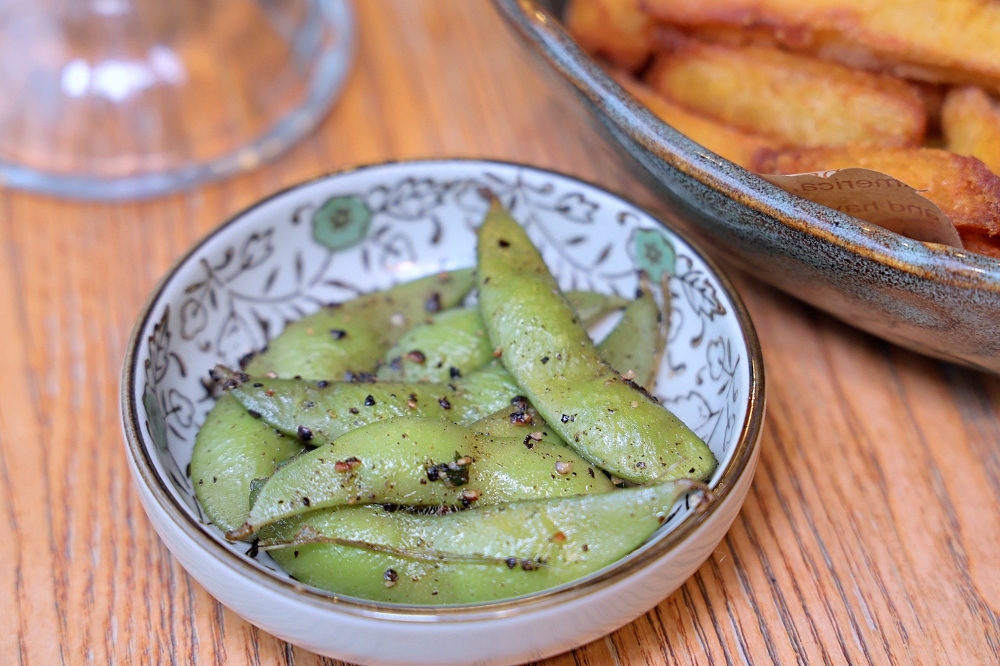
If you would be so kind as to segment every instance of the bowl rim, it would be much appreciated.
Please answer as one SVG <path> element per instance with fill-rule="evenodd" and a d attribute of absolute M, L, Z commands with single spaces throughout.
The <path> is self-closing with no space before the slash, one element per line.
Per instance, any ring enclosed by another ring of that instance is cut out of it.
<path fill-rule="evenodd" d="M 587 180 L 554 170 L 511 161 L 459 157 L 455 158 L 417 158 L 382 161 L 336 169 L 279 190 L 239 210 L 203 236 L 182 254 L 158 281 L 139 312 L 129 338 L 122 369 L 120 389 L 120 411 L 126 451 L 138 475 L 134 482 L 141 480 L 160 509 L 201 547 L 241 574 L 273 591 L 329 610 L 362 617 L 411 622 L 472 621 L 503 618 L 542 610 L 604 589 L 649 566 L 679 548 L 701 526 L 719 510 L 742 475 L 751 467 L 762 433 L 766 399 L 763 357 L 760 343 L 746 307 L 729 279 L 687 234 L 662 221 L 661 217 L 626 197 Z M 732 305 L 748 352 L 749 385 L 747 410 L 732 458 L 713 490 L 715 499 L 704 512 L 694 512 L 638 557 L 626 557 L 602 570 L 554 588 L 506 600 L 472 604 L 433 606 L 382 603 L 342 596 L 274 575 L 271 569 L 224 546 L 206 524 L 199 522 L 169 489 L 165 480 L 155 470 L 138 418 L 138 397 L 133 389 L 139 370 L 137 360 L 151 314 L 170 281 L 187 261 L 209 241 L 243 219 L 249 213 L 275 199 L 318 182 L 340 176 L 396 165 L 457 163 L 521 167 L 567 179 L 624 201 L 681 238 L 714 274 Z"/>
<path fill-rule="evenodd" d="M 569 34 L 560 16 L 554 16 L 536 0 L 491 0 L 494 7 L 516 33 L 525 41 L 580 95 L 584 96 L 628 138 L 675 169 L 728 198 L 793 230 L 830 243 L 892 269 L 923 279 L 963 288 L 1000 292 L 1000 259 L 953 247 L 916 241 L 788 192 L 748 170 L 710 151 L 666 123 L 615 81 Z"/>

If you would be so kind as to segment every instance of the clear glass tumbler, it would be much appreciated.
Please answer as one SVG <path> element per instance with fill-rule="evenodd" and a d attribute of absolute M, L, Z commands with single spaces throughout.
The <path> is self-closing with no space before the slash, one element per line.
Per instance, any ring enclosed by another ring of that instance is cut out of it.
<path fill-rule="evenodd" d="M 250 169 L 274 157 L 315 128 L 338 95 L 353 56 L 354 20 L 349 0 L 0 0 L 0 185 L 68 197 L 110 200 L 153 196 Z"/>

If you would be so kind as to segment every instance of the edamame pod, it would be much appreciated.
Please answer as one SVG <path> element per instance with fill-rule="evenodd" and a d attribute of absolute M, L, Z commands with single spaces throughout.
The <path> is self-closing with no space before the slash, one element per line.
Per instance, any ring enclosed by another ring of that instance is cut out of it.
<path fill-rule="evenodd" d="M 468 374 L 488 364 L 492 359 L 493 350 L 486 335 L 482 318 L 477 307 L 451 309 L 435 315 L 426 323 L 415 326 L 404 334 L 386 354 L 376 376 L 381 381 L 418 381 L 447 382 Z M 630 302 L 619 296 L 583 291 L 571 291 L 566 294 L 567 299 L 577 312 L 583 325 L 588 328 L 616 310 L 624 307 Z"/>
<path fill-rule="evenodd" d="M 302 455 L 276 472 L 261 489 L 243 527 L 226 535 L 235 540 L 247 538 L 264 526 L 321 508 L 359 503 L 381 503 L 424 506 L 492 504 L 521 499 L 613 491 L 612 482 L 568 447 L 532 439 L 490 438 L 446 421 L 413 418 L 394 418 L 357 429 L 330 443 Z"/>
<path fill-rule="evenodd" d="M 330 442 L 358 427 L 397 416 L 425 417 L 447 420 L 465 425 L 470 424 L 506 405 L 520 390 L 500 364 L 477 371 L 451 384 L 381 382 L 369 383 L 328 382 L 299 379 L 272 379 L 234 372 L 218 365 L 212 374 L 248 412 L 283 433 L 314 445 Z"/>
<path fill-rule="evenodd" d="M 491 340 L 502 355 L 501 360 L 540 414 L 569 444 L 590 461 L 621 478 L 638 483 L 670 480 L 680 478 L 707 479 L 716 467 L 716 459 L 704 442 L 635 382 L 625 379 L 601 359 L 575 313 L 559 292 L 558 285 L 522 228 L 495 201 L 479 231 L 478 251 L 479 306 Z"/>
<path fill-rule="evenodd" d="M 622 319 L 607 337 L 596 347 L 601 359 L 620 373 L 628 376 L 630 372 L 634 382 L 651 391 L 667 340 L 669 317 L 664 317 L 644 278 L 642 278 L 636 298 L 626 308 Z M 664 298 L 669 300 L 669 292 L 665 291 Z"/>
<path fill-rule="evenodd" d="M 252 358 L 245 369 L 256 376 L 272 373 L 285 377 L 299 376 L 315 379 L 341 380 L 347 372 L 357 374 L 371 371 L 386 351 L 411 327 L 435 312 L 452 307 L 461 301 L 473 285 L 472 269 L 464 269 L 427 277 L 398 285 L 386 290 L 364 295 L 338 306 L 329 306 L 288 325 L 282 333 L 269 343 L 267 349 Z"/>
<path fill-rule="evenodd" d="M 224 531 L 234 530 L 244 523 L 250 510 L 249 499 L 252 480 L 272 476 L 276 465 L 302 451 L 305 447 L 297 439 L 283 436 L 266 424 L 254 418 L 230 395 L 223 395 L 207 416 L 196 437 L 190 468 L 196 496 L 210 521 Z"/>
<path fill-rule="evenodd" d="M 472 509 L 442 516 L 416 515 L 387 511 L 381 507 L 354 507 L 313 513 L 283 535 L 292 545 L 261 541 L 275 560 L 295 579 L 332 592 L 376 601 L 412 604 L 452 604 L 484 602 L 527 594 L 564 584 L 610 565 L 636 549 L 654 533 L 684 493 L 704 486 L 685 479 L 672 482 L 593 495 L 526 501 Z"/>
<path fill-rule="evenodd" d="M 383 364 L 377 371 L 378 381 L 442 382 L 453 381 L 486 365 L 494 359 L 478 308 L 456 308 L 434 315 L 429 322 L 416 326 L 403 335 L 399 342 L 386 353 Z"/>

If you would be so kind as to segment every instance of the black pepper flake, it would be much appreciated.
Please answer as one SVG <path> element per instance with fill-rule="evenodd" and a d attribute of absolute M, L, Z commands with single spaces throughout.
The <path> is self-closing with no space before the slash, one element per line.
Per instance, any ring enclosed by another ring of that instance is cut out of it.
<path fill-rule="evenodd" d="M 329 382 L 326 380 L 319 380 L 317 383 L 317 387 L 321 389 L 326 388 L 329 386 Z"/>
<path fill-rule="evenodd" d="M 365 406 L 370 407 L 375 405 L 376 403 L 375 399 L 374 399 L 373 395 L 368 395 L 365 399 L 364 404 Z"/>
<path fill-rule="evenodd" d="M 386 581 L 395 582 L 398 580 L 398 575 L 396 571 L 390 568 L 385 571 L 383 576 Z"/>
<path fill-rule="evenodd" d="M 518 562 L 516 558 L 512 557 L 508 557 L 505 561 L 505 562 L 509 569 L 513 569 L 517 566 Z"/>
<path fill-rule="evenodd" d="M 298 558 L 299 554 L 299 552 L 298 550 L 294 550 L 293 553 L 293 557 Z"/>
<path fill-rule="evenodd" d="M 529 435 L 525 437 L 524 442 L 525 447 L 531 450 L 535 447 L 535 440 Z"/>
<path fill-rule="evenodd" d="M 446 486 L 451 487 L 461 486 L 467 484 L 469 479 L 469 467 L 472 458 L 460 456 L 456 451 L 454 462 L 441 463 L 427 467 L 427 479 L 432 482 L 443 481 Z"/>
<path fill-rule="evenodd" d="M 503 239 L 499 239 L 498 243 L 499 247 L 503 248 L 507 248 L 511 245 L 510 244 L 509 242 Z"/>
<path fill-rule="evenodd" d="M 593 469 L 594 468 L 588 468 L 588 472 L 591 477 L 594 478 L 595 478 L 595 473 Z"/>
<path fill-rule="evenodd" d="M 587 544 L 583 544 L 582 549 L 584 552 L 588 552 L 589 550 L 589 545 Z"/>
<path fill-rule="evenodd" d="M 258 382 L 257 382 L 252 385 L 255 388 L 259 388 L 263 387 L 263 384 Z"/>
<path fill-rule="evenodd" d="M 426 362 L 426 357 L 424 353 L 418 350 L 412 350 L 406 354 L 407 360 L 418 364 L 422 364 Z"/>
<path fill-rule="evenodd" d="M 437 312 L 441 310 L 441 298 L 439 293 L 435 292 L 426 300 L 424 306 L 426 311 L 433 313 Z"/>
<path fill-rule="evenodd" d="M 390 369 L 397 372 L 402 370 L 402 356 L 398 356 L 391 359 L 389 365 Z"/>
<path fill-rule="evenodd" d="M 527 397 L 520 395 L 516 395 L 510 400 L 510 404 L 515 407 L 521 410 L 525 409 L 527 405 Z"/>
<path fill-rule="evenodd" d="M 358 414 L 359 412 L 358 408 L 354 407 L 352 407 L 348 409 L 351 414 Z"/>
<path fill-rule="evenodd" d="M 257 411 L 252 409 L 248 409 L 247 411 L 250 416 L 256 419 L 260 419 L 262 417 L 261 413 Z"/>
<path fill-rule="evenodd" d="M 514 411 L 509 416 L 510 423 L 517 426 L 524 426 L 532 423 L 532 415 L 523 411 Z"/>
<path fill-rule="evenodd" d="M 454 366 L 450 366 L 449 371 L 449 375 L 451 379 L 456 379 L 461 378 L 462 375 L 460 369 Z"/>
<path fill-rule="evenodd" d="M 347 332 L 342 329 L 330 329 L 330 333 L 334 340 L 341 340 L 347 336 Z"/>
<path fill-rule="evenodd" d="M 310 428 L 302 425 L 297 426 L 297 434 L 298 438 L 302 441 L 310 441 L 313 437 L 313 433 Z"/>
<path fill-rule="evenodd" d="M 246 382 L 250 381 L 252 377 L 249 374 L 242 372 L 238 373 L 237 374 L 237 378 L 242 382 Z"/>
<path fill-rule="evenodd" d="M 547 362 L 551 359 L 547 356 L 543 356 L 541 359 L 541 363 L 543 364 L 547 364 Z"/>
<path fill-rule="evenodd" d="M 575 415 L 572 415 L 562 414 L 560 419 L 562 423 L 567 423 L 573 421 L 575 421 Z"/>
<path fill-rule="evenodd" d="M 307 507 L 311 506 L 311 500 L 307 497 L 303 497 L 302 500 L 303 505 Z"/>
<path fill-rule="evenodd" d="M 693 473 L 695 472 L 695 468 L 691 468 L 689 471 L 689 473 Z"/>
<path fill-rule="evenodd" d="M 256 558 L 259 552 L 259 542 L 257 538 L 252 543 L 249 549 L 245 553 L 248 557 L 252 558 Z"/>
<path fill-rule="evenodd" d="M 452 406 L 448 399 L 445 397 L 441 397 L 438 402 L 441 408 L 447 410 L 451 410 Z"/>

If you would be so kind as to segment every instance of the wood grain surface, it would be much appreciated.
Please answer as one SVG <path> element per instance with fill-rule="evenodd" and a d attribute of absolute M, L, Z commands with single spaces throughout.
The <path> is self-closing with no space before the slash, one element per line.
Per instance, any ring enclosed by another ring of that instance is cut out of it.
<path fill-rule="evenodd" d="M 259 631 L 222 607 L 180 569 L 147 522 L 131 484 L 123 449 L 117 402 L 120 367 L 133 320 L 153 285 L 178 255 L 224 218 L 270 192 L 343 165 L 417 156 L 477 156 L 515 160 L 572 173 L 648 202 L 640 187 L 628 178 L 586 120 L 538 73 L 484 0 L 357 0 L 360 42 L 356 66 L 343 98 L 318 132 L 279 161 L 247 176 L 142 204 L 92 205 L 0 191 L 0 458 L 0 664 L 332 664 Z M 745 507 L 719 549 L 684 586 L 650 613 L 612 635 L 547 662 L 553 664 L 967 664 L 1000 663 L 1000 379 L 923 358 L 861 334 L 744 276 L 735 276 L 764 343 L 768 389 L 768 410 L 759 468 Z"/>

